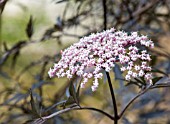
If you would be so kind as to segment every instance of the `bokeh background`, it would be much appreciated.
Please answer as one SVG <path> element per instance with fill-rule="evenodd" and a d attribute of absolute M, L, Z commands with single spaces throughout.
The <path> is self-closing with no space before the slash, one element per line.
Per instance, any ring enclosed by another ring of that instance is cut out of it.
<path fill-rule="evenodd" d="M 50 79 L 47 73 L 50 67 L 52 67 L 54 62 L 60 61 L 60 51 L 65 49 L 73 43 L 78 42 L 81 37 L 86 36 L 92 33 L 99 32 L 106 28 L 115 27 L 116 30 L 124 30 L 128 32 L 136 31 L 140 34 L 144 34 L 154 41 L 156 48 L 150 51 L 153 57 L 152 65 L 158 72 L 153 74 L 159 78 L 163 77 L 161 81 L 165 81 L 170 72 L 170 0 L 0 0 L 1 17 L 0 18 L 0 123 L 5 124 L 24 123 L 28 123 L 28 121 L 37 118 L 31 105 L 32 101 L 30 97 L 30 88 L 32 91 L 32 95 L 35 101 L 34 103 L 42 116 L 50 114 L 63 108 L 57 104 L 69 98 L 69 93 L 68 89 L 70 82 L 74 80 L 75 84 L 80 82 L 80 78 L 74 77 L 71 81 L 65 78 L 57 79 L 59 78 Z M 123 124 L 170 124 L 170 88 L 165 88 L 161 89 L 155 89 L 147 93 L 134 102 L 119 122 Z M 89 106 L 99 108 L 109 113 L 113 114 L 112 102 L 106 81 L 106 75 L 100 82 L 99 88 L 96 92 L 92 92 L 90 86 L 93 83 L 90 81 L 85 89 L 81 89 L 80 96 L 80 102 L 82 106 Z M 112 121 L 102 115 L 101 114 L 89 111 L 72 111 L 55 117 L 46 122 L 46 124 L 106 124 L 113 123 Z M 111 77 L 116 93 L 117 103 L 119 107 L 119 112 L 128 101 L 135 96 L 140 89 L 140 87 L 133 85 L 134 84 L 126 86 L 127 82 L 122 81 L 123 76 L 119 68 L 118 64 L 113 70 Z"/>

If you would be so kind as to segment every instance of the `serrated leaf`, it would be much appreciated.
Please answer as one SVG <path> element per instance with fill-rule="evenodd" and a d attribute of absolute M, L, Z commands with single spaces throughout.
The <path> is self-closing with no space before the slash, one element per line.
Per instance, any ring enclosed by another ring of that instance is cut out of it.
<path fill-rule="evenodd" d="M 163 78 L 161 75 L 160 77 L 156 77 L 152 79 L 153 84 L 155 84 L 162 78 Z"/>
<path fill-rule="evenodd" d="M 152 111 L 151 111 L 140 115 L 140 118 L 143 118 L 148 119 L 161 117 L 167 115 L 169 115 L 170 113 L 170 111 L 163 110 L 159 109 L 156 110 Z"/>
<path fill-rule="evenodd" d="M 18 93 L 16 94 L 11 98 L 5 101 L 3 104 L 8 104 L 12 102 L 14 102 L 14 104 L 15 104 L 24 99 L 25 97 L 26 99 L 26 95 L 21 93 Z"/>
<path fill-rule="evenodd" d="M 45 83 L 45 82 L 41 80 L 41 81 L 34 83 L 31 88 L 32 90 L 37 89 L 41 87 L 46 84 L 47 84 L 49 83 Z"/>
<path fill-rule="evenodd" d="M 124 86 L 128 86 L 133 84 L 134 85 L 138 86 L 140 88 L 143 86 L 139 85 L 139 83 L 134 81 L 130 81 Z"/>
<path fill-rule="evenodd" d="M 76 102 L 78 106 L 79 104 L 76 93 L 75 88 L 72 81 L 71 80 L 69 90 L 70 96 L 72 96 L 75 101 L 75 104 Z"/>
<path fill-rule="evenodd" d="M 30 96 L 31 100 L 30 100 L 32 111 L 34 116 L 39 118 L 40 116 L 41 118 L 39 111 L 39 107 L 37 103 L 37 101 L 36 103 L 33 97 L 32 90 L 30 88 Z"/>
<path fill-rule="evenodd" d="M 139 78 L 134 78 L 137 82 L 143 85 L 147 85 L 146 84 L 144 80 L 137 79 Z"/>
<path fill-rule="evenodd" d="M 163 77 L 156 82 L 154 83 L 157 84 L 166 84 L 170 82 L 170 78 L 168 77 Z"/>
<path fill-rule="evenodd" d="M 34 31 L 34 28 L 32 16 L 30 16 L 29 22 L 28 22 L 26 30 L 26 33 L 29 39 L 31 39 L 32 36 Z"/>
<path fill-rule="evenodd" d="M 152 72 L 159 73 L 164 75 L 167 76 L 169 75 L 164 72 L 158 69 L 154 69 L 152 70 L 150 71 Z"/>
<path fill-rule="evenodd" d="M 80 85 L 79 83 L 78 88 L 76 93 L 76 97 L 78 101 L 77 100 L 78 103 L 77 103 L 79 106 L 79 101 L 80 91 Z"/>

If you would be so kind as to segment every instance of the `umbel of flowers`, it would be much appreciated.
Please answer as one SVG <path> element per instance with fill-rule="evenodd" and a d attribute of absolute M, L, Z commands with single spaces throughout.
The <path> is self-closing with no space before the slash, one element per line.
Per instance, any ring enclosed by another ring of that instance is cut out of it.
<path fill-rule="evenodd" d="M 81 38 L 79 42 L 75 43 L 71 46 L 62 52 L 61 60 L 57 63 L 54 64 L 53 68 L 50 69 L 48 73 L 50 77 L 58 76 L 58 78 L 66 76 L 68 78 L 72 78 L 74 74 L 83 78 L 81 83 L 81 87 L 84 88 L 89 79 L 93 77 L 93 84 L 91 87 L 94 92 L 99 85 L 98 80 L 103 77 L 103 73 L 100 71 L 104 70 L 109 73 L 116 63 L 120 63 L 122 72 L 125 72 L 126 76 L 125 75 L 125 80 L 129 80 L 132 78 L 144 77 L 145 81 L 152 84 L 152 80 L 151 67 L 147 64 L 151 59 L 150 54 L 145 50 L 140 50 L 137 46 L 141 45 L 147 47 L 153 48 L 155 44 L 144 35 L 140 35 L 136 32 L 131 32 L 130 34 L 126 32 L 122 31 L 117 31 L 113 28 L 109 29 L 111 30 L 107 30 L 100 33 L 92 34 L 89 36 Z"/>

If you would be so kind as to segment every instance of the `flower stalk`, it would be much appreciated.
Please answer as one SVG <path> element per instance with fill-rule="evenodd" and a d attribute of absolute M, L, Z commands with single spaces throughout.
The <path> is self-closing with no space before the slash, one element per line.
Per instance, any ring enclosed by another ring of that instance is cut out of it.
<path fill-rule="evenodd" d="M 116 100 L 113 88 L 110 77 L 109 72 L 106 72 L 107 77 L 110 91 L 112 99 L 113 109 L 114 107 L 114 115 L 115 119 L 114 120 L 114 124 L 117 124 L 119 119 L 117 108 Z"/>

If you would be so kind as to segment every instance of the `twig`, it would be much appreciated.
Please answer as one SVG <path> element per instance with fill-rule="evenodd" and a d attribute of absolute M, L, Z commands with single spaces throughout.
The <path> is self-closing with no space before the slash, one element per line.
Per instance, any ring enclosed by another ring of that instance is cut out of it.
<path fill-rule="evenodd" d="M 170 84 L 155 84 L 157 85 L 153 85 L 150 89 L 160 88 L 169 87 L 170 87 Z M 168 82 L 166 83 L 170 83 L 170 82 Z"/>
<path fill-rule="evenodd" d="M 132 13 L 131 17 L 128 17 L 121 21 L 121 23 L 127 23 L 125 22 L 129 21 L 130 18 L 138 17 L 144 13 L 158 2 L 160 1 L 158 0 L 151 0 L 153 1 L 149 3 L 145 6 L 139 9 L 133 13 Z"/>
<path fill-rule="evenodd" d="M 147 92 L 149 89 L 162 88 L 166 87 L 170 87 L 170 84 L 154 84 L 156 85 L 151 85 L 149 86 L 138 94 L 133 98 L 132 98 L 122 111 L 119 116 L 119 118 L 121 118 L 127 109 L 132 103 L 133 102 L 140 96 Z"/>
<path fill-rule="evenodd" d="M 79 110 L 92 110 L 100 113 L 103 114 L 112 120 L 116 120 L 114 119 L 116 118 L 107 113 L 99 109 L 94 108 L 90 107 L 84 107 Z"/>
<path fill-rule="evenodd" d="M 105 115 L 106 116 L 112 120 L 116 119 L 115 118 L 109 114 L 99 109 L 94 108 L 90 107 L 83 107 L 75 106 L 71 108 L 67 108 L 56 112 L 48 116 L 43 117 L 35 120 L 32 124 L 42 124 L 47 120 L 56 116 L 60 114 L 62 114 L 72 110 L 89 110 L 98 112 Z"/>

